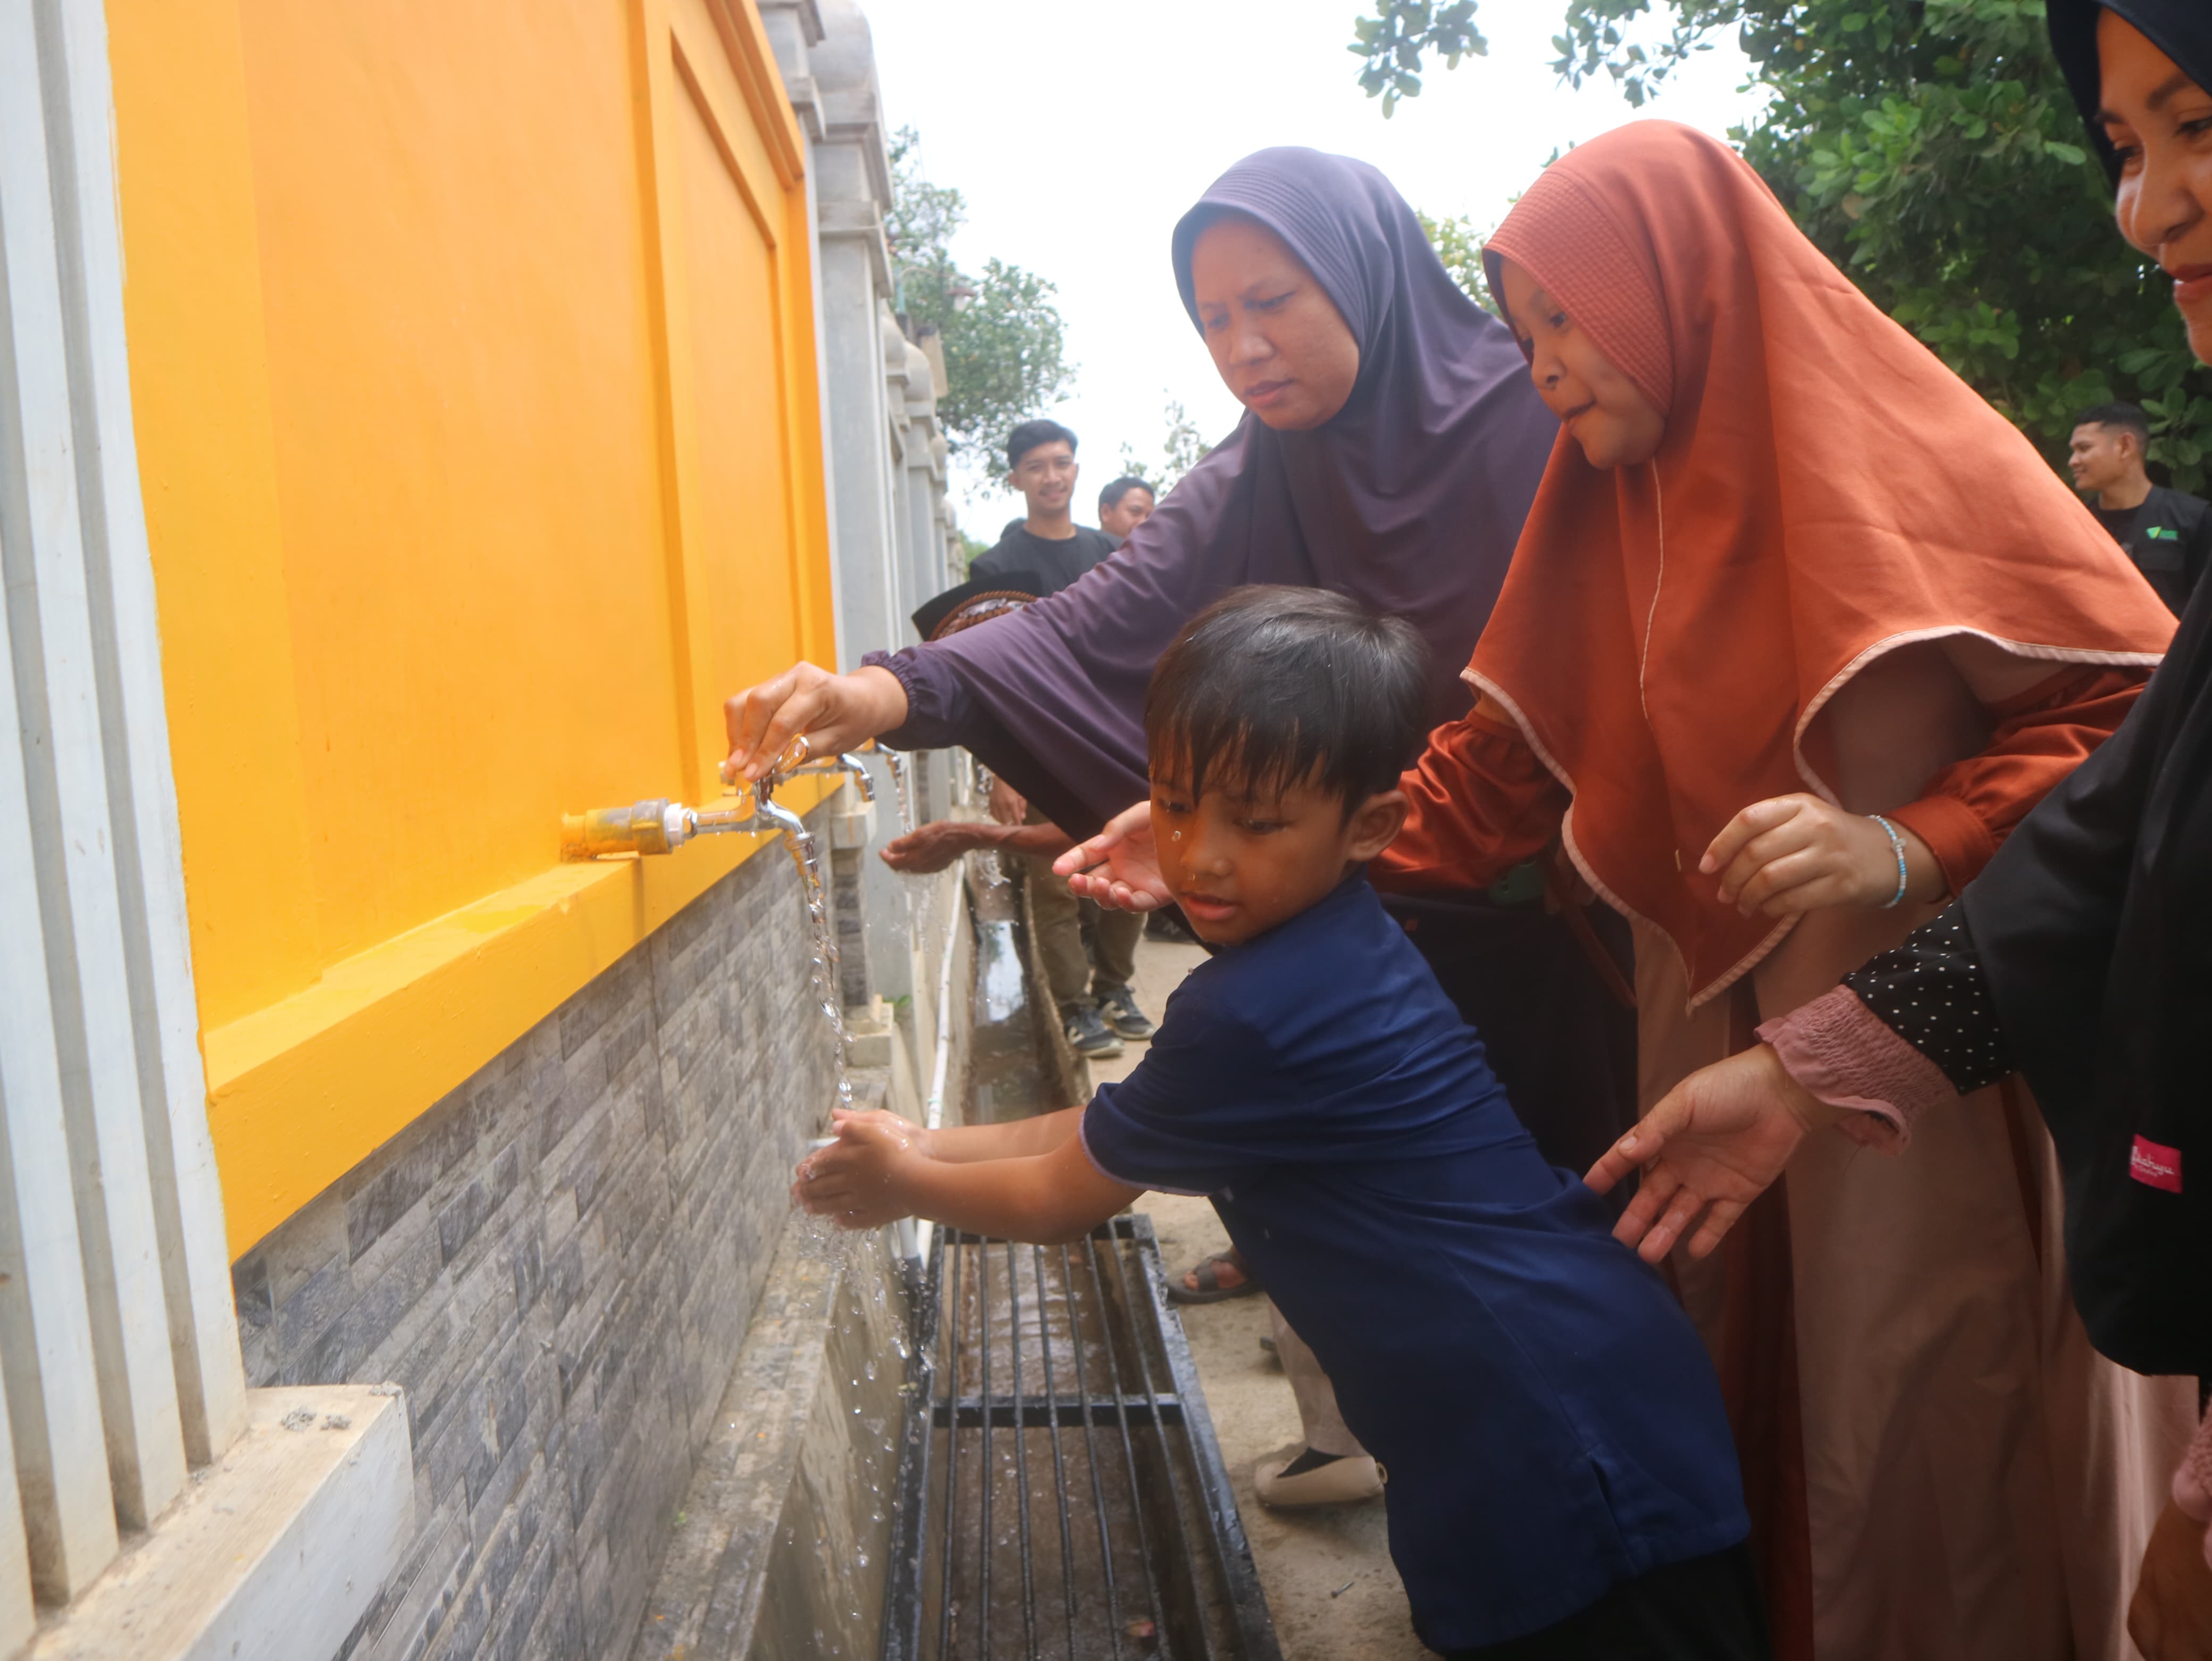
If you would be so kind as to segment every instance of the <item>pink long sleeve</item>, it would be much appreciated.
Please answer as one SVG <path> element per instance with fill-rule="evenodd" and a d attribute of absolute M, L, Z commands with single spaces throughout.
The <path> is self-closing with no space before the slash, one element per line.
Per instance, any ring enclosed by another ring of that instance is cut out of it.
<path fill-rule="evenodd" d="M 1851 1110 L 1838 1127 L 1854 1140 L 1887 1153 L 1899 1153 L 1909 1142 L 1913 1122 L 1937 1103 L 1956 1099 L 1957 1090 L 1941 1069 L 1878 1017 L 1848 987 L 1839 986 L 1789 1014 L 1760 1025 L 1756 1034 L 1775 1049 L 1788 1073 L 1820 1101 Z"/>

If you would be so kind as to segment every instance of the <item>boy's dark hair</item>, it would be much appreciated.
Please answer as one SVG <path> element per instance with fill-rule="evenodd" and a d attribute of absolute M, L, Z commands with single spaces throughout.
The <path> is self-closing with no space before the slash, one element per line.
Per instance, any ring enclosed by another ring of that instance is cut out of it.
<path fill-rule="evenodd" d="M 1158 500 L 1158 492 L 1149 480 L 1133 475 L 1125 475 L 1109 483 L 1100 492 L 1098 502 L 1099 511 L 1103 514 L 1118 506 L 1121 500 L 1132 490 L 1141 489 Z"/>
<path fill-rule="evenodd" d="M 1008 471 L 1012 471 L 1030 451 L 1045 444 L 1059 441 L 1066 442 L 1073 453 L 1077 445 L 1076 435 L 1065 426 L 1048 419 L 1041 418 L 1023 423 L 1013 429 L 1007 438 L 1006 448 Z"/>
<path fill-rule="evenodd" d="M 2082 411 L 2075 419 L 2074 426 L 2098 425 L 2130 431 L 2136 436 L 2139 451 L 2148 451 L 2150 430 L 2147 415 L 2142 408 L 2133 403 L 2116 401 L 2100 405 Z"/>
<path fill-rule="evenodd" d="M 1393 788 L 1419 752 L 1427 729 L 1427 648 L 1420 635 L 1405 621 L 1374 612 L 1326 589 L 1255 585 L 1232 590 L 1191 619 L 1159 660 L 1152 676 L 1145 711 L 1145 735 L 1152 757 L 1171 755 L 1186 763 L 1194 800 L 1204 794 L 1209 773 L 1232 777 L 1237 787 L 1256 796 L 1309 782 L 1342 799 L 1346 819 L 1370 796 Z"/>

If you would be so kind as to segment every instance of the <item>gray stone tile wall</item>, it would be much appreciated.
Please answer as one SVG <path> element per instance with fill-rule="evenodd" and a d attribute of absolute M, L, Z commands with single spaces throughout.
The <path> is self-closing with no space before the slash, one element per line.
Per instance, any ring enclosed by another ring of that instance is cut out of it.
<path fill-rule="evenodd" d="M 361 1661 L 622 1655 L 759 1295 L 787 1214 L 788 1173 L 826 1115 L 835 1076 L 824 1024 L 809 1008 L 805 919 L 791 862 L 763 849 L 242 1258 L 233 1270 L 250 1384 L 397 1383 L 405 1389 L 416 1463 L 417 1533 L 408 1558 L 341 1653 Z"/>

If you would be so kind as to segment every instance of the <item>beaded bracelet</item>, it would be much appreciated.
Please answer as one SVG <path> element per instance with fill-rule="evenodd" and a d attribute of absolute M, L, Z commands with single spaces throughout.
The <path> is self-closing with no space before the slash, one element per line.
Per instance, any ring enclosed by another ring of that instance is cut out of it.
<path fill-rule="evenodd" d="M 1908 885 L 1908 874 L 1905 847 L 1897 829 L 1888 818 L 1880 814 L 1869 815 L 1883 830 L 1890 842 L 1897 861 L 1898 880 L 1895 892 L 1880 909 L 1887 910 L 1897 907 L 1905 898 Z"/>

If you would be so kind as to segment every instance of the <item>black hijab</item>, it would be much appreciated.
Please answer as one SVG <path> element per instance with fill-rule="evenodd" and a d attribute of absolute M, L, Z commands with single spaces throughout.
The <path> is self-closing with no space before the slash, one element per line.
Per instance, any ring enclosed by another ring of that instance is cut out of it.
<path fill-rule="evenodd" d="M 2212 88 L 2212 0 L 2047 0 L 2048 28 L 2054 52 L 2094 145 L 2109 175 L 2117 179 L 2119 164 L 2095 115 L 2102 102 L 2096 36 L 2100 14 L 2108 9 L 2134 26 L 2203 87 Z"/>
<path fill-rule="evenodd" d="M 2065 1175 L 2067 1248 L 2074 1293 L 2094 1344 L 2110 1357 L 2141 1372 L 2212 1374 L 2212 584 L 2203 584 L 2188 605 L 2168 654 L 2122 727 L 2029 816 L 1961 897 L 2008 1043 L 2051 1128 Z M 2212 4 L 2206 0 L 2118 0 L 2112 5 L 2202 85 L 2212 88 Z M 2049 15 L 2054 47 L 2102 153 L 2094 3 L 2053 0 Z"/>

